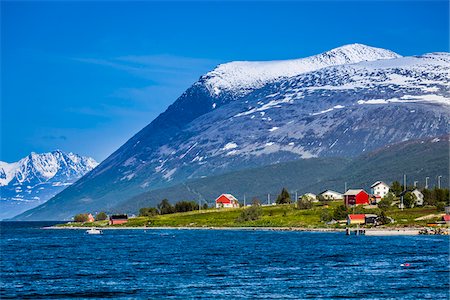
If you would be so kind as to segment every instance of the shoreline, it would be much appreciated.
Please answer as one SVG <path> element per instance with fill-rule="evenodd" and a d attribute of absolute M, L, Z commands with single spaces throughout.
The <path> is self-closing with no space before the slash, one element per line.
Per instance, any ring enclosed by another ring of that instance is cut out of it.
<path fill-rule="evenodd" d="M 347 229 L 343 228 L 317 228 L 295 227 L 211 227 L 142 227 L 144 226 L 136 227 L 83 227 L 79 226 L 69 227 L 62 227 L 51 226 L 40 228 L 47 230 L 87 230 L 91 228 L 95 228 L 103 230 L 228 230 L 251 231 L 281 231 L 314 232 L 330 233 L 331 232 L 340 232 L 344 233 Z M 359 228 L 365 230 L 365 235 L 370 236 L 412 236 L 419 235 L 420 228 L 415 227 L 408 227 L 404 228 L 369 228 L 367 229 Z M 356 227 L 349 230 L 353 233 L 356 231 Z"/>

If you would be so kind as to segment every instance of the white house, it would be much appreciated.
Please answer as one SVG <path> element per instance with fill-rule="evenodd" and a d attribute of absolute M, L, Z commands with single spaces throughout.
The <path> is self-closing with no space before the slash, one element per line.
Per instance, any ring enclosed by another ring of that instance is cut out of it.
<path fill-rule="evenodd" d="M 327 190 L 319 194 L 325 199 L 328 200 L 343 200 L 343 194 L 331 190 Z"/>
<path fill-rule="evenodd" d="M 424 201 L 424 197 L 422 193 L 417 189 L 414 189 L 414 190 L 410 192 L 415 195 L 416 199 L 415 201 L 415 205 L 422 206 Z"/>
<path fill-rule="evenodd" d="M 300 200 L 304 197 L 310 201 L 313 202 L 318 202 L 316 194 L 310 193 L 307 193 L 303 194 L 303 195 L 299 197 L 299 201 Z"/>
<path fill-rule="evenodd" d="M 371 195 L 372 193 L 375 197 L 380 199 L 385 197 L 388 194 L 390 186 L 385 183 L 381 181 L 376 181 L 375 183 L 371 185 Z"/>

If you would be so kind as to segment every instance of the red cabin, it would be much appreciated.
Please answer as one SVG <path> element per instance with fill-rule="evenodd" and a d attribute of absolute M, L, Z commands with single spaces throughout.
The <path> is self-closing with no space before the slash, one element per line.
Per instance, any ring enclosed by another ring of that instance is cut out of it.
<path fill-rule="evenodd" d="M 369 204 L 369 194 L 362 189 L 350 189 L 345 193 L 344 194 L 344 202 L 346 206 L 353 205 Z"/>
<path fill-rule="evenodd" d="M 114 215 L 110 216 L 109 221 L 109 225 L 114 225 L 127 223 L 128 221 L 128 216 L 125 214 L 121 215 Z"/>

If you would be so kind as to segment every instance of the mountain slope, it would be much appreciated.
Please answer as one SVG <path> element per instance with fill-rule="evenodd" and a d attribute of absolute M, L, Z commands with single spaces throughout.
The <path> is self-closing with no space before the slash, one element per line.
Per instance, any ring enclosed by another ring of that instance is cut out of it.
<path fill-rule="evenodd" d="M 413 139 L 447 135 L 449 119 L 450 55 L 446 53 L 435 53 L 411 57 L 402 57 L 390 51 L 356 44 L 342 47 L 305 59 L 280 62 L 236 62 L 222 65 L 203 76 L 163 113 L 116 151 L 92 172 L 54 198 L 55 203 L 64 206 L 112 209 L 119 203 L 143 192 L 167 187 L 198 178 L 307 158 L 324 157 L 354 157 L 390 144 Z"/>
<path fill-rule="evenodd" d="M 162 199 L 166 198 L 173 202 L 184 200 L 195 200 L 212 205 L 216 197 L 223 193 L 230 193 L 234 195 L 242 202 L 245 194 L 248 204 L 255 196 L 263 202 L 267 202 L 267 194 L 271 193 L 271 201 L 275 200 L 282 187 L 286 187 L 293 194 L 297 191 L 298 195 L 308 192 L 318 193 L 326 189 L 331 189 L 342 192 L 346 183 L 349 188 L 364 188 L 368 191 L 371 184 L 379 179 L 388 182 L 396 180 L 401 181 L 404 173 L 408 175 L 408 184 L 418 181 L 419 186 L 423 186 L 427 175 L 431 187 L 436 185 L 436 177 L 442 175 L 441 182 L 442 186 L 448 186 L 449 182 L 449 140 L 448 136 L 437 138 L 408 141 L 385 147 L 352 159 L 346 158 L 314 158 L 282 163 L 223 174 L 206 178 L 190 180 L 184 183 L 143 193 L 127 199 L 108 209 L 108 213 L 137 213 L 140 207 L 155 207 Z M 71 210 L 75 208 L 72 202 L 56 203 L 55 198 L 36 208 L 19 216 L 19 220 L 53 219 L 58 220 L 69 219 L 75 214 Z M 101 206 L 96 209 L 101 210 Z"/>
<path fill-rule="evenodd" d="M 22 159 L 17 162 L 12 163 L 0 162 L 0 204 L 1 208 L 0 219 L 9 218 L 45 202 L 97 166 L 97 162 L 91 158 L 77 155 L 72 153 L 67 153 L 57 150 L 52 152 L 39 154 L 33 153 Z"/>

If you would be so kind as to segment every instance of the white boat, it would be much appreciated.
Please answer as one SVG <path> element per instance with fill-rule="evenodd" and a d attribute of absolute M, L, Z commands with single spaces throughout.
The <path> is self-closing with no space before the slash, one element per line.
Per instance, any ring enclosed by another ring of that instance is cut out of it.
<path fill-rule="evenodd" d="M 100 235 L 103 234 L 103 231 L 99 229 L 93 228 L 90 229 L 85 232 L 88 234 L 96 235 Z"/>

